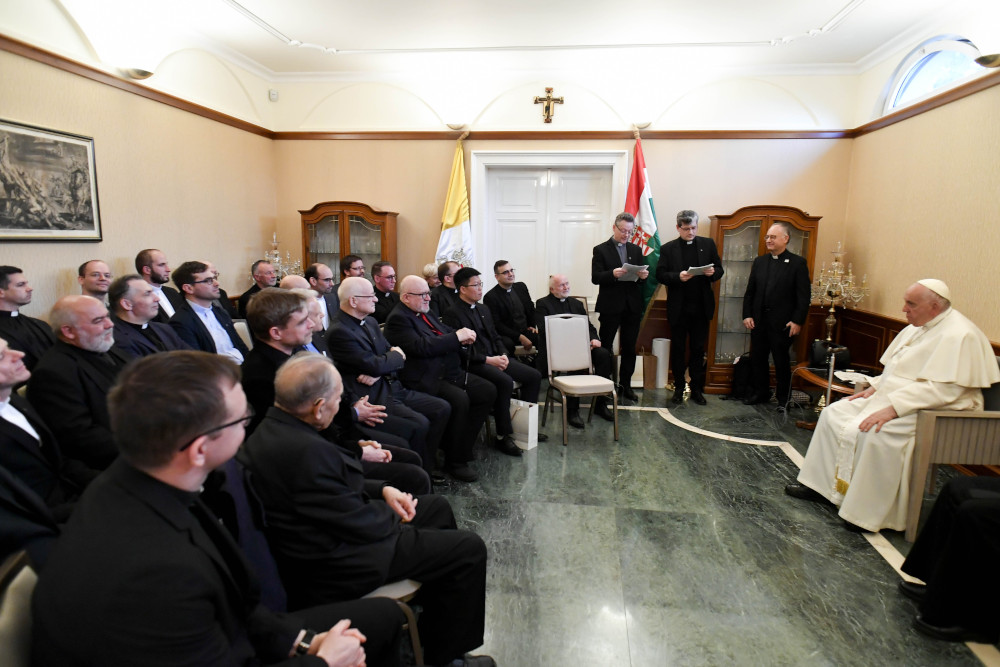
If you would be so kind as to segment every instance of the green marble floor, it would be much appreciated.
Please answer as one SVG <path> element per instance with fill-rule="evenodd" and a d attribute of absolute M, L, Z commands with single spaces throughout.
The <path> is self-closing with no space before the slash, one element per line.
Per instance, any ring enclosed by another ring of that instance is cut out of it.
<path fill-rule="evenodd" d="M 862 535 L 846 531 L 830 507 L 784 496 L 783 486 L 798 473 L 789 453 L 804 453 L 810 434 L 794 427 L 795 411 L 786 420 L 770 406 L 746 406 L 710 395 L 708 406 L 669 404 L 672 417 L 702 431 L 768 442 L 764 444 L 728 441 L 673 424 L 655 409 L 668 405 L 666 390 L 641 392 L 639 408 L 620 412 L 621 440 L 615 443 L 611 424 L 597 418 L 582 431 L 573 430 L 569 446 L 561 446 L 558 410 L 543 429 L 552 439 L 516 459 L 479 447 L 475 464 L 482 477 L 476 484 L 451 483 L 438 490 L 450 497 L 461 527 L 474 529 L 486 540 L 490 553 L 487 589 L 487 634 L 483 652 L 493 655 L 501 667 L 563 666 L 770 665 L 982 665 L 967 646 L 928 640 L 910 628 L 915 605 L 897 593 L 898 574 Z M 888 534 L 889 542 L 906 551 L 900 534 Z"/>

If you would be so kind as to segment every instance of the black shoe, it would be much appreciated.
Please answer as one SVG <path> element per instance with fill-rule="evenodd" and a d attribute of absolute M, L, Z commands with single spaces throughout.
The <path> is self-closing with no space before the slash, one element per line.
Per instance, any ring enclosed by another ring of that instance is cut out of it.
<path fill-rule="evenodd" d="M 540 442 L 545 442 L 549 440 L 549 439 L 548 435 L 544 433 L 538 432 L 537 435 L 537 441 Z"/>
<path fill-rule="evenodd" d="M 522 451 L 517 445 L 513 435 L 509 434 L 495 440 L 495 445 L 496 449 L 501 452 L 510 456 L 518 457 L 522 456 Z"/>
<path fill-rule="evenodd" d="M 914 628 L 923 634 L 933 638 L 946 641 L 961 642 L 971 642 L 991 644 L 995 642 L 996 638 L 987 637 L 975 631 L 959 626 L 942 626 L 934 625 L 925 620 L 920 613 L 914 619 L 913 624 Z"/>
<path fill-rule="evenodd" d="M 447 483 L 447 478 L 444 471 L 440 470 L 432 470 L 429 474 L 432 484 L 437 485 L 441 485 Z"/>
<path fill-rule="evenodd" d="M 634 390 L 630 387 L 623 387 L 621 394 L 623 397 L 633 402 L 638 402 L 638 397 Z"/>
<path fill-rule="evenodd" d="M 584 429 L 584 423 L 581 418 L 577 411 L 573 411 L 568 413 L 567 418 L 567 424 L 571 427 L 579 429 Z"/>
<path fill-rule="evenodd" d="M 458 481 L 467 482 L 474 482 L 478 480 L 479 476 L 467 463 L 454 463 L 446 465 L 446 472 Z"/>
<path fill-rule="evenodd" d="M 769 395 L 756 394 L 749 397 L 743 400 L 744 405 L 753 405 L 767 403 L 770 399 Z"/>
<path fill-rule="evenodd" d="M 918 602 L 922 601 L 926 593 L 926 584 L 917 583 L 904 580 L 900 580 L 898 583 L 898 589 L 905 597 Z"/>
<path fill-rule="evenodd" d="M 595 414 L 604 419 L 613 422 L 614 420 L 614 415 L 611 408 L 609 408 L 606 402 L 601 404 L 600 404 L 595 407 Z"/>
<path fill-rule="evenodd" d="M 458 659 L 449 664 L 449 667 L 496 667 L 496 662 L 491 656 L 485 655 L 476 655 L 466 654 L 462 659 Z"/>
<path fill-rule="evenodd" d="M 814 490 L 800 483 L 790 483 L 785 486 L 785 493 L 788 495 L 799 499 L 813 501 L 825 501 L 826 499 L 820 494 Z"/>
<path fill-rule="evenodd" d="M 671 402 L 675 404 L 681 404 L 683 401 L 683 395 L 684 391 L 683 388 L 675 389 L 675 390 L 671 398 Z"/>
<path fill-rule="evenodd" d="M 691 400 L 695 403 L 702 406 L 707 405 L 707 401 L 702 393 L 703 392 L 692 390 L 691 395 Z"/>

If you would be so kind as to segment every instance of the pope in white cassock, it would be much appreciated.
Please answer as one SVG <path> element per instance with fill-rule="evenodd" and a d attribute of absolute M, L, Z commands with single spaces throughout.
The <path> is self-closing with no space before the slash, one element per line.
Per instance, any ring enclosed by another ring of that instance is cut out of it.
<path fill-rule="evenodd" d="M 822 497 L 839 507 L 839 516 L 852 525 L 875 532 L 884 528 L 901 531 L 905 526 L 909 478 L 918 410 L 981 410 L 983 406 L 982 389 L 1000 380 L 1000 371 L 988 338 L 967 318 L 950 306 L 950 289 L 941 280 L 922 279 L 905 291 L 903 311 L 909 324 L 895 338 L 879 361 L 885 367 L 882 375 L 872 378 L 870 389 L 834 403 L 822 411 L 796 483 L 787 485 L 786 493 L 799 498 L 817 500 Z"/>

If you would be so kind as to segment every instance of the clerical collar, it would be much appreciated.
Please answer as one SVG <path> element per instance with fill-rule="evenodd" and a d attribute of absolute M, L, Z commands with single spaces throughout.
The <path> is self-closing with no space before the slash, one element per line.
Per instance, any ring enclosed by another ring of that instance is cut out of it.
<path fill-rule="evenodd" d="M 364 325 L 364 319 L 360 319 L 350 314 L 345 312 L 345 314 L 349 316 L 349 317 L 360 325 Z"/>
<path fill-rule="evenodd" d="M 14 311 L 10 311 L 10 317 L 18 317 L 19 315 L 19 311 L 17 310 L 12 310 Z"/>
<path fill-rule="evenodd" d="M 693 242 L 693 240 L 689 240 L 685 242 L 687 245 L 691 245 Z"/>
<path fill-rule="evenodd" d="M 616 243 L 617 247 L 621 247 L 625 245 L 625 243 L 623 242 L 621 243 Z"/>
<path fill-rule="evenodd" d="M 387 291 L 384 293 L 386 298 L 388 298 L 390 296 L 391 292 L 392 291 Z"/>
<path fill-rule="evenodd" d="M 122 319 L 120 319 L 121 323 L 131 327 L 138 330 L 144 330 L 148 327 L 148 323 L 139 324 L 135 323 Z"/>
<path fill-rule="evenodd" d="M 469 304 L 470 309 L 475 309 L 477 304 L 475 303 L 471 303 L 473 304 Z"/>
<path fill-rule="evenodd" d="M 508 294 L 511 293 L 512 289 L 512 287 L 508 287 L 510 288 L 506 288 L 505 290 Z"/>
<path fill-rule="evenodd" d="M 559 298 L 559 300 L 562 304 L 563 303 L 566 301 L 566 297 L 562 297 L 564 298 Z"/>

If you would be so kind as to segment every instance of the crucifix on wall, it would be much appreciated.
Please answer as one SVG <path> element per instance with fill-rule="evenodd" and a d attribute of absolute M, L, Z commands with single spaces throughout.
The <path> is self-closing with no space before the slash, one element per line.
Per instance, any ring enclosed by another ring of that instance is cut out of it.
<path fill-rule="evenodd" d="M 554 104 L 564 104 L 564 97 L 552 97 L 553 88 L 548 87 L 544 88 L 546 93 L 545 97 L 537 96 L 534 97 L 534 104 L 542 104 L 543 119 L 545 123 L 551 123 L 554 112 Z"/>

